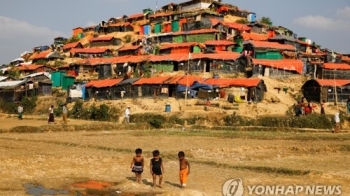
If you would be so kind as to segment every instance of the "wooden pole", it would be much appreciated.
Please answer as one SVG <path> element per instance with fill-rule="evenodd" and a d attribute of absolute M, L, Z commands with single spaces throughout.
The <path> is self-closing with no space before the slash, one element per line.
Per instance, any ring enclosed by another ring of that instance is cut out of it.
<path fill-rule="evenodd" d="M 189 67 L 191 55 L 191 53 L 189 53 L 188 60 L 187 73 L 185 75 L 186 79 L 186 83 L 185 98 L 185 105 L 184 110 L 186 110 L 187 104 L 188 90 L 188 81 Z"/>

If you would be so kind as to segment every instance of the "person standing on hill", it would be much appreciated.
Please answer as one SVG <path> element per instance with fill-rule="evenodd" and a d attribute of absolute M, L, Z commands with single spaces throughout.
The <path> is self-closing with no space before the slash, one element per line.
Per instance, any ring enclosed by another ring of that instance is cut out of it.
<path fill-rule="evenodd" d="M 19 104 L 17 111 L 18 109 L 18 118 L 19 120 L 23 120 L 23 113 L 24 109 L 22 105 L 23 104 Z"/>
<path fill-rule="evenodd" d="M 127 106 L 126 110 L 125 111 L 125 122 L 128 123 L 130 122 L 130 106 Z"/>
<path fill-rule="evenodd" d="M 335 125 L 334 129 L 334 133 L 339 133 L 340 131 L 340 123 L 339 112 L 336 112 L 334 116 Z"/>
<path fill-rule="evenodd" d="M 63 119 L 62 120 L 64 124 L 67 124 L 67 115 L 68 113 L 67 104 L 65 103 L 62 108 L 62 113 Z"/>
<path fill-rule="evenodd" d="M 49 108 L 49 116 L 48 123 L 55 123 L 54 116 L 54 107 L 52 104 Z"/>
<path fill-rule="evenodd" d="M 324 115 L 325 113 L 325 107 L 324 109 L 325 105 L 325 100 L 322 100 L 321 105 L 321 112 L 320 113 Z"/>

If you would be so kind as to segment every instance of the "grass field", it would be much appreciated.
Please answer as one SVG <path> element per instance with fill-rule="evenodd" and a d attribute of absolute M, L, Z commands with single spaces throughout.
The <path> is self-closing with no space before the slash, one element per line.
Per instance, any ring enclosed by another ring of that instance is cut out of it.
<path fill-rule="evenodd" d="M 349 167 L 350 133 L 333 134 L 325 131 L 259 131 L 250 131 L 187 129 L 172 128 L 164 130 L 124 130 L 117 125 L 113 130 L 100 130 L 98 122 L 73 121 L 74 126 L 85 125 L 87 130 L 73 131 L 59 124 L 53 125 L 46 125 L 46 121 L 34 120 L 27 120 L 22 124 L 18 124 L 16 119 L 0 119 L 0 124 L 7 124 L 7 128 L 19 126 L 45 127 L 48 131 L 28 133 L 13 133 L 5 131 L 0 134 L 0 195 L 28 195 L 25 188 L 28 184 L 41 185 L 49 190 L 58 189 L 70 191 L 69 193 L 56 195 L 76 195 L 80 191 L 73 184 L 90 180 L 94 180 L 113 183 L 111 190 L 119 190 L 123 193 L 136 193 L 170 195 L 222 195 L 222 185 L 229 179 L 242 178 L 246 191 L 244 195 L 248 195 L 247 185 L 337 185 L 342 186 L 342 195 L 350 195 L 350 171 Z M 164 160 L 165 171 L 163 189 L 150 187 L 149 162 L 151 158 L 151 152 L 155 149 L 159 149 Z M 181 149 L 185 152 L 191 164 L 191 171 L 187 190 L 181 190 L 178 186 L 178 161 L 176 155 Z M 142 148 L 146 163 L 146 167 L 142 177 L 143 184 L 135 183 L 129 165 L 137 147 Z M 94 195 L 108 195 L 103 191 Z"/>

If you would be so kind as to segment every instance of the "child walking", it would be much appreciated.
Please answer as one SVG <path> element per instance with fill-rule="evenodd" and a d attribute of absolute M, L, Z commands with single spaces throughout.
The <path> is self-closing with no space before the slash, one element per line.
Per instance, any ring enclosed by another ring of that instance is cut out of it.
<path fill-rule="evenodd" d="M 153 154 L 153 157 L 150 162 L 150 172 L 153 178 L 153 186 L 155 189 L 156 185 L 156 177 L 159 176 L 159 182 L 158 187 L 161 188 L 162 188 L 162 181 L 164 170 L 162 159 L 161 157 L 160 159 L 160 154 L 159 150 L 154 150 L 152 154 Z"/>
<path fill-rule="evenodd" d="M 141 148 L 137 148 L 135 151 L 135 154 L 137 154 L 133 157 L 130 168 L 132 168 L 132 172 L 136 173 L 135 174 L 136 180 L 136 182 L 141 183 L 141 175 L 143 171 L 144 163 L 144 158 L 142 156 L 142 150 Z"/>
<path fill-rule="evenodd" d="M 185 188 L 186 186 L 188 176 L 190 173 L 190 165 L 188 161 L 185 157 L 185 153 L 182 151 L 181 150 L 178 154 L 179 162 L 179 167 L 180 171 L 179 172 L 180 182 L 181 188 Z"/>

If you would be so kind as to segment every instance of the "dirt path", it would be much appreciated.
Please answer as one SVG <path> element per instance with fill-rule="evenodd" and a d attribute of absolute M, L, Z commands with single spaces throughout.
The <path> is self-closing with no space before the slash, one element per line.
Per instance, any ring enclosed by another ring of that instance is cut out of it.
<path fill-rule="evenodd" d="M 241 178 L 244 183 L 246 194 L 248 185 L 312 185 L 317 184 L 342 186 L 343 195 L 349 195 L 350 171 L 349 147 L 350 134 L 346 133 L 339 134 L 321 133 L 264 132 L 187 130 L 183 131 L 173 129 L 169 130 L 146 131 L 144 130 L 132 131 L 114 130 L 110 131 L 98 130 L 89 130 L 74 132 L 16 133 L 4 133 L 0 134 L 0 180 L 0 195 L 28 195 L 25 188 L 25 184 L 38 184 L 50 189 L 63 189 L 71 192 L 63 195 L 75 195 L 75 191 L 79 190 L 71 184 L 91 180 L 114 182 L 113 190 L 120 190 L 124 193 L 132 191 L 137 192 L 160 193 L 164 195 L 206 195 L 211 196 L 222 195 L 222 186 L 226 180 L 234 178 Z M 149 171 L 149 161 L 153 149 L 159 149 L 164 160 L 165 169 L 163 190 L 159 188 L 153 189 L 150 185 L 152 180 Z M 187 190 L 183 191 L 178 186 L 178 162 L 175 156 L 179 150 L 183 150 L 187 155 L 192 167 Z M 146 161 L 142 185 L 135 183 L 129 167 L 133 152 L 136 147 L 141 147 Z M 0 124 L 9 128 L 28 124 L 36 126 L 46 125 L 46 121 L 37 119 L 19 121 L 14 118 L 0 118 Z M 95 122 L 77 121 L 73 121 L 69 123 L 80 124 L 89 123 L 93 126 Z"/>

